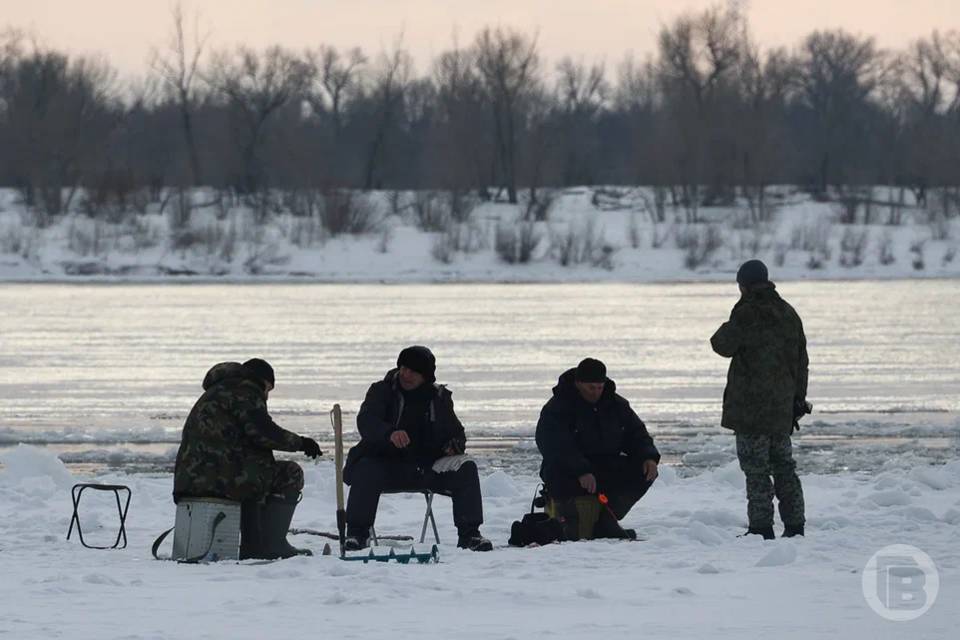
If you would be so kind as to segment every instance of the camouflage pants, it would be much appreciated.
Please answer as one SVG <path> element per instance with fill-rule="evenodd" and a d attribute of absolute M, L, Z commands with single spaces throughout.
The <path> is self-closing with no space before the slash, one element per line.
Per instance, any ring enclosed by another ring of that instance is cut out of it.
<path fill-rule="evenodd" d="M 799 526 L 805 523 L 803 489 L 795 470 L 796 464 L 792 455 L 792 443 L 789 435 L 775 436 L 759 434 L 738 434 L 736 440 L 738 459 L 746 478 L 746 490 L 748 501 L 748 519 L 751 527 L 769 527 L 773 525 L 773 497 L 777 497 L 781 519 L 785 525 Z"/>
<path fill-rule="evenodd" d="M 291 461 L 277 461 L 273 467 L 273 473 L 269 493 L 271 494 L 288 495 L 300 493 L 304 486 L 304 476 L 302 468 L 298 463 Z"/>

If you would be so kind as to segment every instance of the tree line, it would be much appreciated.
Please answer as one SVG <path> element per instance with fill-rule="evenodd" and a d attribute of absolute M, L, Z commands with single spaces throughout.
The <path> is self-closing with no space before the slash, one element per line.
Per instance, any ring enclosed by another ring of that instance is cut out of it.
<path fill-rule="evenodd" d="M 886 184 L 912 191 L 921 204 L 933 188 L 960 207 L 960 31 L 933 32 L 900 51 L 882 50 L 873 38 L 840 31 L 814 31 L 792 48 L 760 48 L 735 4 L 681 17 L 661 28 L 655 51 L 644 59 L 627 57 L 615 65 L 566 58 L 551 64 L 538 51 L 537 35 L 503 27 L 485 27 L 466 44 L 454 43 L 418 73 L 401 39 L 379 54 L 322 45 L 302 52 L 279 46 L 212 50 L 206 33 L 176 5 L 166 40 L 155 48 L 145 76 L 124 82 L 104 59 L 73 55 L 41 45 L 12 28 L 0 34 L 0 185 L 18 188 L 26 205 L 51 217 L 67 210 L 78 192 L 93 203 L 110 201 L 122 208 L 131 197 L 203 185 L 240 198 L 278 191 L 357 189 L 429 189 L 516 202 L 526 190 L 534 202 L 542 188 L 575 185 L 655 185 L 696 223 L 699 207 L 745 198 L 759 219 L 765 215 L 768 186 L 794 184 L 827 199 L 867 185 Z"/>

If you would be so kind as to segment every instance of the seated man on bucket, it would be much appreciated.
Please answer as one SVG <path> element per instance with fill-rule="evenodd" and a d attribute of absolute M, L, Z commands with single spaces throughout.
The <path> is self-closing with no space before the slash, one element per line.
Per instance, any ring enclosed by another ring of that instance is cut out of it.
<path fill-rule="evenodd" d="M 585 358 L 577 367 L 562 374 L 553 390 L 553 396 L 542 409 L 536 432 L 536 443 L 543 457 L 540 474 L 544 482 L 548 514 L 562 522 L 564 538 L 570 540 L 600 538 L 635 538 L 635 532 L 621 528 L 619 522 L 646 492 L 657 477 L 660 455 L 644 424 L 625 399 L 617 394 L 615 382 L 606 377 L 606 366 L 600 360 Z"/>
<path fill-rule="evenodd" d="M 385 491 L 409 491 L 430 490 L 444 493 L 452 496 L 454 522 L 458 530 L 458 547 L 478 551 L 492 550 L 492 543 L 480 535 L 479 527 L 482 522 L 482 501 L 477 465 L 464 454 L 466 442 L 464 428 L 455 413 L 451 392 L 444 386 L 435 384 L 435 357 L 427 347 L 413 346 L 401 350 L 396 365 L 383 379 L 371 385 L 357 415 L 357 425 L 362 440 L 350 450 L 344 469 L 344 481 L 351 486 L 346 510 L 347 534 L 344 547 L 350 552 L 367 547 L 370 529 L 374 523 L 380 495 Z"/>
<path fill-rule="evenodd" d="M 251 359 L 244 363 L 228 362 L 217 364 L 206 374 L 203 383 L 204 393 L 195 404 L 184 425 L 174 473 L 174 501 L 190 497 L 217 497 L 241 503 L 241 535 L 240 558 L 285 558 L 310 552 L 292 547 L 286 540 L 286 535 L 304 483 L 303 469 L 293 461 L 275 461 L 273 450 L 301 451 L 313 459 L 322 454 L 315 440 L 281 429 L 267 413 L 267 398 L 275 383 L 274 370 L 265 360 Z"/>

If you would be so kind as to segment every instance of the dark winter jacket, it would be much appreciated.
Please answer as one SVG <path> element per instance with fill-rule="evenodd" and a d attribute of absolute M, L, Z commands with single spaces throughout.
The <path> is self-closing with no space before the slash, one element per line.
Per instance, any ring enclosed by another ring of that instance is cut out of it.
<path fill-rule="evenodd" d="M 427 391 L 429 398 L 422 416 L 405 416 L 405 399 L 398 380 L 398 368 L 387 373 L 384 379 L 371 385 L 357 415 L 357 426 L 362 440 L 349 451 L 344 471 L 344 478 L 349 484 L 353 467 L 360 458 L 375 456 L 409 460 L 421 468 L 426 469 L 445 454 L 444 450 L 452 444 L 456 450 L 462 452 L 465 448 L 466 440 L 464 428 L 455 413 L 451 392 L 444 385 L 432 384 Z M 389 440 L 391 434 L 398 430 L 404 430 L 401 423 L 405 425 L 412 444 L 403 449 L 398 449 Z"/>
<path fill-rule="evenodd" d="M 204 393 L 195 404 L 184 425 L 174 473 L 174 500 L 187 496 L 202 497 L 219 497 L 238 501 L 264 498 L 270 486 L 275 462 L 272 450 L 297 451 L 302 447 L 302 437 L 278 426 L 267 413 L 266 396 L 262 382 L 254 377 L 239 363 L 229 362 L 216 365 L 205 376 L 203 383 Z"/>
<path fill-rule="evenodd" d="M 750 289 L 733 308 L 729 321 L 723 324 L 711 338 L 712 348 L 720 355 L 731 359 L 723 402 L 722 425 L 737 432 L 776 435 L 789 435 L 793 429 L 795 399 L 806 399 L 808 375 L 808 358 L 802 322 L 793 308 L 778 295 L 772 282 Z"/>
<path fill-rule="evenodd" d="M 553 389 L 553 396 L 542 409 L 536 431 L 536 443 L 543 457 L 540 476 L 545 480 L 559 475 L 576 477 L 593 472 L 594 461 L 624 454 L 640 460 L 660 461 L 660 455 L 644 424 L 626 399 L 616 393 L 616 383 L 608 378 L 602 395 L 597 404 L 591 405 L 584 400 L 575 386 L 575 369 L 570 369 L 560 376 L 558 383 Z"/>

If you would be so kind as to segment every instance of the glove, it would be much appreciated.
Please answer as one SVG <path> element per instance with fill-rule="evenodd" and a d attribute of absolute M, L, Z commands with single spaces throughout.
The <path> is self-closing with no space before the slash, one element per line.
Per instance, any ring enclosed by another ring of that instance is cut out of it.
<path fill-rule="evenodd" d="M 317 442 L 309 437 L 302 437 L 302 443 L 301 450 L 309 457 L 314 459 L 323 455 Z"/>
<path fill-rule="evenodd" d="M 805 398 L 795 397 L 793 405 L 793 431 L 800 431 L 799 420 L 800 418 L 807 414 L 812 413 L 812 405 Z"/>

